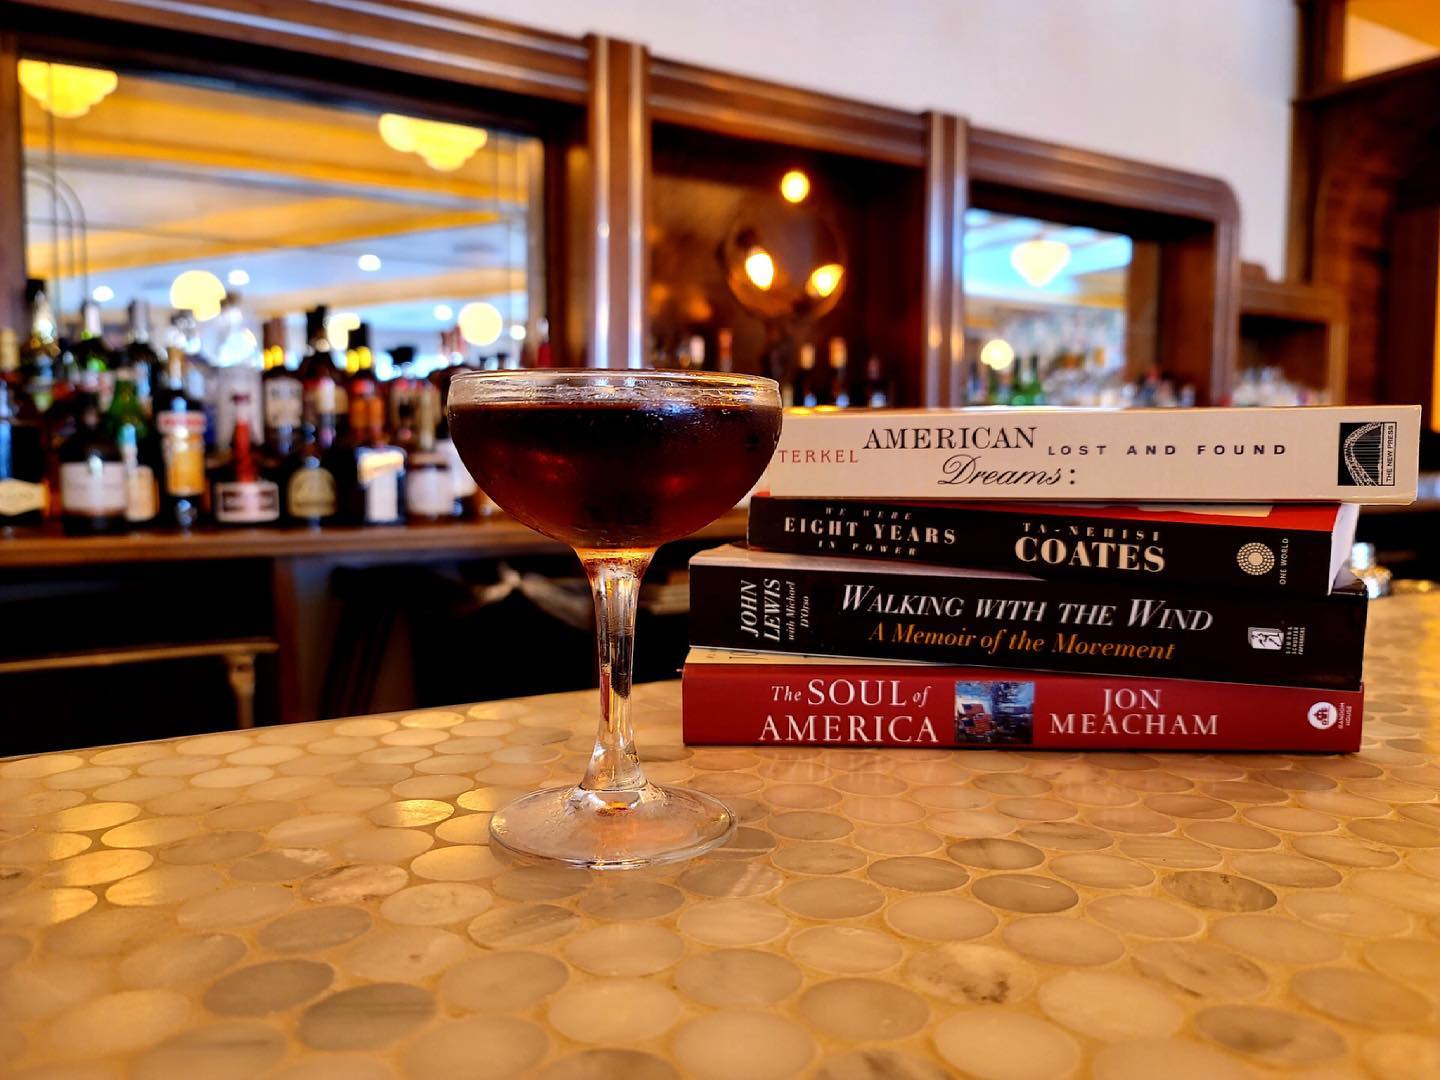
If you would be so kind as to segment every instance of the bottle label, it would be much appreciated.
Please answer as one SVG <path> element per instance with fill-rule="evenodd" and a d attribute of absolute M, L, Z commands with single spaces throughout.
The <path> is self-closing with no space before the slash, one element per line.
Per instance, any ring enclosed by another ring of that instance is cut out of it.
<path fill-rule="evenodd" d="M 264 381 L 263 388 L 265 429 L 272 431 L 281 427 L 298 428 L 302 422 L 303 404 L 303 387 L 299 380 L 294 378 L 278 377 Z"/>
<path fill-rule="evenodd" d="M 217 522 L 231 524 L 252 524 L 274 522 L 279 518 L 279 494 L 277 485 L 270 481 L 263 480 L 251 482 L 217 482 L 214 487 L 214 513 Z"/>
<path fill-rule="evenodd" d="M 216 377 L 217 386 L 215 407 L 216 419 L 215 445 L 221 448 L 231 448 L 239 412 L 234 399 L 236 395 L 245 395 L 248 399 L 244 412 L 253 446 L 263 440 L 260 372 L 254 368 L 237 366 L 220 369 Z"/>
<path fill-rule="evenodd" d="M 144 522 L 152 520 L 158 513 L 158 496 L 154 472 L 149 465 L 137 465 L 128 471 L 127 480 L 126 520 L 132 522 Z"/>
<path fill-rule="evenodd" d="M 64 512 L 87 516 L 103 516 L 123 514 L 127 507 L 127 483 L 125 466 L 120 462 L 102 462 L 95 458 L 85 461 L 63 463 L 60 468 L 61 503 Z"/>
<path fill-rule="evenodd" d="M 0 519 L 17 516 L 36 511 L 44 511 L 48 502 L 48 492 L 44 483 L 33 483 L 10 478 L 0 480 Z"/>
<path fill-rule="evenodd" d="M 157 427 L 161 434 L 167 493 L 177 497 L 196 497 L 203 494 L 205 486 L 205 448 L 204 439 L 206 424 L 205 415 L 199 412 L 163 412 L 157 416 Z"/>
<path fill-rule="evenodd" d="M 411 468 L 406 472 L 405 484 L 407 513 L 413 516 L 427 518 L 455 516 L 455 493 L 449 467 L 441 466 L 426 468 Z"/>
<path fill-rule="evenodd" d="M 400 491 L 405 459 L 403 451 L 397 448 L 362 448 L 357 451 L 357 471 L 359 484 L 364 492 L 364 519 L 366 523 L 375 524 L 398 522 L 401 518 L 400 505 Z"/>
<path fill-rule="evenodd" d="M 333 476 L 326 468 L 300 468 L 290 478 L 287 485 L 286 498 L 289 516 L 297 518 L 327 518 L 333 516 L 337 509 L 336 484 Z"/>
<path fill-rule="evenodd" d="M 436 440 L 436 448 L 448 461 L 454 497 L 460 499 L 468 499 L 476 493 L 478 487 L 464 464 L 455 445 L 450 438 Z"/>
<path fill-rule="evenodd" d="M 313 409 L 317 416 L 326 414 L 333 415 L 338 413 L 337 397 L 337 384 L 330 378 L 319 378 L 304 389 L 304 395 L 308 398 Z"/>

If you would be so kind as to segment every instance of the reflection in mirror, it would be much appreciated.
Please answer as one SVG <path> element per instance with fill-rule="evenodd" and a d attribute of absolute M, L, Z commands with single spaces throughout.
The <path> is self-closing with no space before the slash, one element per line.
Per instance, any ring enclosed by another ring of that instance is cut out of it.
<path fill-rule="evenodd" d="M 80 309 L 87 301 L 99 310 L 89 316 L 116 345 L 127 337 L 127 306 L 138 300 L 154 324 L 135 328 L 162 343 L 176 309 L 188 309 L 198 324 L 194 337 L 210 360 L 224 363 L 238 319 L 243 333 L 298 363 L 307 346 L 307 313 L 326 308 L 325 331 L 336 350 L 369 350 L 379 379 L 398 375 L 399 360 L 416 376 L 458 363 L 497 365 L 544 362 L 545 323 L 541 228 L 541 147 L 538 140 L 474 126 L 263 95 L 225 82 L 112 72 L 25 59 L 21 63 L 28 271 L 34 293 L 42 284 L 63 340 L 78 340 L 88 333 Z M 240 312 L 219 317 L 227 293 L 241 298 Z"/>
<path fill-rule="evenodd" d="M 1193 393 L 1156 368 L 1147 369 L 1132 338 L 1136 313 L 1130 309 L 1139 281 L 1133 277 L 1136 250 L 1130 236 L 973 208 L 965 214 L 965 259 L 967 400 L 974 404 L 1110 406 L 1193 404 Z"/>

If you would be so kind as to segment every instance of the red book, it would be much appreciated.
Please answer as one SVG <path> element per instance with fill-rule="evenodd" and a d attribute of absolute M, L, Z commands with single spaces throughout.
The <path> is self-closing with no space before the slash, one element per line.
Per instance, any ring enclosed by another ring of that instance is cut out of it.
<path fill-rule="evenodd" d="M 1352 752 L 1360 747 L 1363 689 L 1339 690 L 1187 680 L 1064 674 L 693 649 L 683 673 L 683 736 L 689 744 L 999 748 L 1050 748 L 1072 750 L 1155 750 Z"/>

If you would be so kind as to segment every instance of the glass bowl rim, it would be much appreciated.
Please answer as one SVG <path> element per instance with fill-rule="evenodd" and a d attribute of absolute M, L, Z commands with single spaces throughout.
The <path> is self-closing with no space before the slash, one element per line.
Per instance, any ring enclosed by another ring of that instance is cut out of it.
<path fill-rule="evenodd" d="M 659 369 L 597 368 L 524 368 L 488 371 L 469 371 L 456 374 L 450 382 L 452 400 L 458 387 L 467 386 L 474 392 L 487 396 L 481 388 L 490 383 L 496 393 L 506 386 L 523 397 L 526 390 L 537 390 L 543 387 L 578 389 L 594 386 L 607 386 L 617 390 L 638 390 L 647 385 L 660 392 L 667 388 L 681 394 L 715 395 L 722 398 L 730 395 L 772 397 L 778 405 L 780 401 L 780 388 L 777 381 L 764 376 L 737 373 Z M 462 389 L 459 396 L 468 397 Z"/>

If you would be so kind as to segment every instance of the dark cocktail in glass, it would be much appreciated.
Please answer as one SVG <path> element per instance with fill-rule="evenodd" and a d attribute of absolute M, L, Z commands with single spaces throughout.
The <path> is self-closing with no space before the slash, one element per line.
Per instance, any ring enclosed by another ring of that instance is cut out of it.
<path fill-rule="evenodd" d="M 503 509 L 533 529 L 572 546 L 584 565 L 594 592 L 600 657 L 601 715 L 598 737 L 585 777 L 577 787 L 549 789 L 522 797 L 496 813 L 491 822 L 492 839 L 511 850 L 596 868 L 636 867 L 686 858 L 723 842 L 735 825 L 725 805 L 703 794 L 650 784 L 638 762 L 629 711 L 636 603 L 640 578 L 659 544 L 683 537 L 719 517 L 752 487 L 773 454 L 782 421 L 778 387 L 772 380 L 726 374 L 555 369 L 459 375 L 451 384 L 448 406 L 452 439 L 478 485 Z"/>

